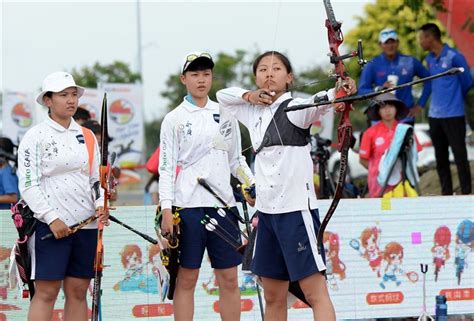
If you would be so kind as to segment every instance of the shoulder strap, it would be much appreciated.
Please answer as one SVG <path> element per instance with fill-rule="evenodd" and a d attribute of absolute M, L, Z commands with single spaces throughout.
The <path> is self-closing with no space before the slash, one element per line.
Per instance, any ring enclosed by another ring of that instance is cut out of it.
<path fill-rule="evenodd" d="M 255 154 L 258 154 L 263 148 L 267 147 L 280 145 L 285 146 L 306 146 L 310 141 L 310 128 L 303 129 L 293 124 L 289 119 L 286 112 L 284 112 L 285 107 L 287 107 L 293 98 L 289 98 L 281 103 L 275 112 L 271 121 L 266 130 L 260 146 L 255 150 Z"/>
<path fill-rule="evenodd" d="M 89 174 L 93 173 L 92 172 L 92 166 L 94 158 L 94 147 L 95 143 L 94 136 L 93 132 L 89 129 L 81 126 L 85 141 L 88 153 L 89 169 Z"/>

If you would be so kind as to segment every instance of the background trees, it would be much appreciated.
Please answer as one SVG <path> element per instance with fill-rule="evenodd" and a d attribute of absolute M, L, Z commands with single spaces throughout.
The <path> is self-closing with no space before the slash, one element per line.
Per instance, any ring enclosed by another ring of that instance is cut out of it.
<path fill-rule="evenodd" d="M 378 37 L 380 30 L 389 27 L 395 28 L 399 35 L 400 44 L 399 48 L 402 53 L 412 55 L 421 60 L 428 54 L 422 51 L 417 41 L 417 31 L 422 24 L 429 22 L 435 22 L 440 26 L 443 33 L 443 40 L 454 46 L 450 38 L 446 36 L 445 29 L 436 18 L 436 10 L 445 10 L 443 0 L 376 0 L 374 4 L 366 4 L 364 16 L 355 17 L 358 21 L 357 26 L 351 30 L 345 30 L 345 47 L 340 50 L 344 53 L 357 49 L 357 39 L 362 39 L 365 59 L 370 60 L 381 52 L 378 42 Z M 250 66 L 255 58 L 259 53 L 257 48 L 251 51 L 239 50 L 232 52 L 220 52 L 214 55 L 215 64 L 214 71 L 214 82 L 210 94 L 211 99 L 215 100 L 215 94 L 217 90 L 234 85 L 246 88 L 253 88 L 254 84 Z M 96 63 L 92 66 L 72 70 L 73 75 L 79 85 L 95 88 L 98 82 L 132 83 L 140 80 L 140 75 L 132 71 L 128 65 L 123 62 L 117 61 L 108 65 L 103 65 Z M 313 93 L 333 87 L 334 79 L 329 78 L 328 71 L 333 68 L 328 63 L 323 65 L 309 66 L 302 70 L 295 70 L 296 78 L 292 90 L 308 93 Z M 179 105 L 186 94 L 185 88 L 181 83 L 179 77 L 179 69 L 175 73 L 169 76 L 166 82 L 166 89 L 159 94 L 167 100 L 166 108 L 168 112 Z M 145 120 L 145 139 L 147 147 L 145 155 L 150 155 L 158 143 L 162 119 Z M 362 111 L 369 102 L 355 103 L 355 111 L 351 115 L 351 120 L 356 130 L 362 130 L 366 124 L 366 118 Z M 346 64 L 349 75 L 358 81 L 361 71 L 355 60 L 347 60 Z M 467 114 L 471 116 L 471 125 L 474 121 L 474 95 L 469 97 Z M 244 149 L 250 146 L 250 141 L 247 134 L 246 129 L 242 128 L 243 137 L 242 144 Z M 426 115 L 421 115 L 419 121 L 426 120 Z M 417 86 L 414 92 L 419 91 L 422 86 Z"/>

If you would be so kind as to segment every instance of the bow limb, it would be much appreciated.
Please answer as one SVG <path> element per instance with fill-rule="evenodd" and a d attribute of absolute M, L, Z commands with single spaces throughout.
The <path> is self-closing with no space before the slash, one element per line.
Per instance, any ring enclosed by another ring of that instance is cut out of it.
<path fill-rule="evenodd" d="M 352 127 L 349 115 L 353 105 L 349 102 L 344 102 L 345 106 L 344 110 L 341 115 L 337 131 L 338 139 L 338 149 L 341 154 L 340 169 L 338 180 L 334 197 L 318 231 L 317 239 L 318 245 L 318 252 L 320 251 L 323 243 L 323 238 L 324 232 L 329 222 L 337 207 L 342 194 L 347 170 L 347 163 L 348 151 L 351 145 L 352 131 Z M 325 23 L 328 33 L 328 38 L 330 53 L 330 61 L 335 67 L 335 75 L 342 81 L 347 80 L 343 59 L 357 55 L 357 53 L 345 56 L 341 56 L 339 52 L 339 46 L 342 45 L 344 39 L 341 29 L 341 23 L 336 20 L 330 0 L 324 0 L 324 5 L 326 10 L 327 18 Z M 336 99 L 347 96 L 347 93 L 342 86 L 336 86 Z"/>

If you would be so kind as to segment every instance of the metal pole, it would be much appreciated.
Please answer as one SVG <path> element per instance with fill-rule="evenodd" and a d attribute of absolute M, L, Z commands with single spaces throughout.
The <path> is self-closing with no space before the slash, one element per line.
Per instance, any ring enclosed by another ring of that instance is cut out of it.
<path fill-rule="evenodd" d="M 136 3 L 137 24 L 137 71 L 140 75 L 141 78 L 143 78 L 142 69 L 142 51 L 141 30 L 141 26 L 140 5 L 140 0 L 137 0 Z M 139 81 L 142 82 L 142 81 L 143 80 Z"/>

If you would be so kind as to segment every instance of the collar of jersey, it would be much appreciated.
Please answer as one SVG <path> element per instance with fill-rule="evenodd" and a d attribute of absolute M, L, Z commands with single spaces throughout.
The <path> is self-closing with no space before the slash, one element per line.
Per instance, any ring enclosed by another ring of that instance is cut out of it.
<path fill-rule="evenodd" d="M 184 97 L 182 105 L 187 111 L 191 112 L 195 112 L 200 111 L 205 109 L 210 110 L 216 110 L 218 109 L 217 104 L 213 104 L 209 97 L 208 96 L 208 100 L 205 106 L 203 107 L 199 107 L 191 103 L 185 98 Z"/>
<path fill-rule="evenodd" d="M 394 60 L 389 60 L 385 54 L 383 53 L 381 54 L 383 55 L 381 55 L 384 61 L 390 63 L 393 61 L 394 62 L 398 61 L 400 56 L 400 53 L 397 51 L 395 55 L 395 56 Z"/>
<path fill-rule="evenodd" d="M 73 120 L 75 119 L 71 118 L 71 122 L 69 128 L 67 129 L 63 127 L 63 126 L 51 119 L 49 115 L 46 118 L 46 123 L 51 127 L 56 130 L 60 132 L 63 132 L 67 130 L 79 131 L 82 128 Z"/>
<path fill-rule="evenodd" d="M 440 57 L 436 57 L 434 53 L 430 51 L 428 55 L 430 57 L 437 62 L 443 57 L 447 55 L 447 53 L 450 48 L 448 45 L 449 44 L 444 43 L 443 46 L 443 48 L 439 56 Z"/>
<path fill-rule="evenodd" d="M 379 125 L 387 130 L 391 130 L 395 131 L 396 128 L 399 122 L 396 120 L 394 120 L 393 127 L 391 128 L 387 126 L 384 122 L 380 120 L 378 124 L 381 124 Z"/>

